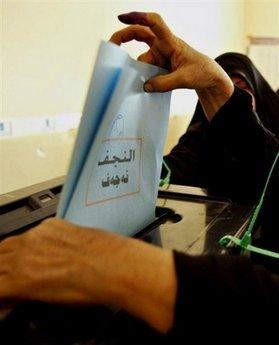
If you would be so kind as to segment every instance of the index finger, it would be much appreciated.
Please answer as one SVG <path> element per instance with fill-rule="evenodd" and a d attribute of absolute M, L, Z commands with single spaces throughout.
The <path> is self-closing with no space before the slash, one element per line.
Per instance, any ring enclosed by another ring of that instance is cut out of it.
<path fill-rule="evenodd" d="M 119 15 L 118 18 L 120 21 L 126 24 L 136 24 L 144 26 L 148 26 L 151 30 L 157 37 L 159 39 L 165 40 L 171 37 L 172 33 L 160 15 L 156 13 L 134 12 L 129 12 L 131 13 L 127 13 Z"/>

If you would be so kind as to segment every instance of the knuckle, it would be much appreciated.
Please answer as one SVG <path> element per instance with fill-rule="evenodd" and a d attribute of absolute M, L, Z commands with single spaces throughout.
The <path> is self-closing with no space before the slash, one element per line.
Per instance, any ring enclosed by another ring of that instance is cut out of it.
<path fill-rule="evenodd" d="M 119 33 L 118 31 L 114 33 L 113 33 L 110 39 L 111 40 L 113 40 L 117 38 Z"/>
<path fill-rule="evenodd" d="M 161 15 L 156 12 L 152 12 L 150 13 L 152 18 L 153 18 L 154 21 L 158 22 L 162 20 L 162 19 Z"/>

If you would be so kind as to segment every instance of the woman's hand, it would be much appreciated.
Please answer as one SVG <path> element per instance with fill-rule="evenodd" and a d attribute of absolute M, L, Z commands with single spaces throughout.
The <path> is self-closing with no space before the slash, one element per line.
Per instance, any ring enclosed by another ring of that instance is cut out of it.
<path fill-rule="evenodd" d="M 163 92 L 181 88 L 195 89 L 207 115 L 210 120 L 224 103 L 229 99 L 232 94 L 234 89 L 233 84 L 229 77 L 221 67 L 212 59 L 194 49 L 173 34 L 160 16 L 155 13 L 132 12 L 127 14 L 123 14 L 118 17 L 121 22 L 132 25 L 113 34 L 110 41 L 118 45 L 133 40 L 141 41 L 149 44 L 149 50 L 137 58 L 141 61 L 169 69 L 170 74 L 158 76 L 151 79 L 145 83 L 145 91 L 150 92 Z"/>
<path fill-rule="evenodd" d="M 38 301 L 74 305 L 84 305 L 103 304 L 119 307 L 144 320 L 161 332 L 165 332 L 172 326 L 176 289 L 176 280 L 172 252 L 155 247 L 144 242 L 105 231 L 80 227 L 59 219 L 52 218 L 43 222 L 35 228 L 23 234 L 9 238 L 0 243 L 0 302 L 2 309 L 9 307 L 20 301 Z"/>

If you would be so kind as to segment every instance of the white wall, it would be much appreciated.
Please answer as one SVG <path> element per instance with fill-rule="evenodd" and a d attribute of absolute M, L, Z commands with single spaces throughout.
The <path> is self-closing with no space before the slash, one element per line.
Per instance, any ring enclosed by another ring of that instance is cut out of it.
<path fill-rule="evenodd" d="M 263 37 L 279 37 L 279 0 L 263 0 L 259 1 L 255 0 L 245 0 L 245 32 L 246 36 Z"/>
<path fill-rule="evenodd" d="M 134 10 L 155 11 L 162 15 L 173 31 L 198 49 L 213 57 L 228 50 L 244 51 L 244 9 L 242 1 L 151 1 L 100 1 L 96 0 L 86 1 L 50 1 L 16 1 L 10 0 L 2 3 L 3 21 L 3 78 L 4 82 L 3 93 L 3 109 L 1 117 L 6 118 L 24 116 L 56 115 L 60 113 L 75 112 L 81 112 L 86 91 L 100 38 L 107 40 L 114 31 L 124 27 L 117 19 L 118 14 Z M 171 114 L 191 114 L 196 99 L 191 92 L 179 91 L 173 98 Z M 129 44 L 128 50 L 135 58 L 143 49 L 143 44 Z"/>
<path fill-rule="evenodd" d="M 250 45 L 249 50 L 249 56 L 275 91 L 279 88 L 279 46 L 278 42 L 279 36 L 279 0 L 266 1 L 253 1 L 249 0 L 245 2 L 245 34 L 247 38 L 247 43 L 249 43 L 249 39 L 257 38 L 251 41 L 257 41 L 257 44 Z M 276 40 L 269 40 L 269 38 L 276 38 Z M 273 41 L 275 44 L 266 43 Z M 258 44 L 260 40 L 263 44 Z"/>
<path fill-rule="evenodd" d="M 71 123 L 73 113 L 81 113 L 86 91 L 100 39 L 107 40 L 114 31 L 124 27 L 117 19 L 118 14 L 134 10 L 155 11 L 161 14 L 174 32 L 196 48 L 213 57 L 227 51 L 246 52 L 247 36 L 279 36 L 279 1 L 233 0 L 176 1 L 166 0 L 119 1 L 93 0 L 35 0 L 3 0 L 1 4 L 0 18 L 1 24 L 1 47 L 0 119 L 9 121 L 15 118 L 27 125 L 26 117 L 31 122 L 41 116 L 53 116 L 66 119 L 59 114 L 66 114 L 67 122 Z M 74 141 L 74 132 L 45 134 L 13 139 L 0 139 L 0 194 L 65 174 Z M 194 93 L 189 91 L 178 91 L 173 94 L 171 111 L 173 115 L 189 115 L 184 118 L 173 117 L 174 125 L 170 128 L 168 142 L 171 146 L 176 142 L 177 127 L 181 132 L 188 122 L 196 100 Z M 125 47 L 134 58 L 145 49 L 142 44 L 132 43 Z"/>
<path fill-rule="evenodd" d="M 118 14 L 134 10 L 155 11 L 161 14 L 174 32 L 196 48 L 213 57 L 229 50 L 245 52 L 244 19 L 244 1 L 194 1 L 148 0 L 139 1 L 129 0 L 123 1 L 41 0 L 32 1 L 28 0 L 3 0 L 1 4 L 1 41 L 2 55 L 3 105 L 0 117 L 8 122 L 15 118 L 29 126 L 37 117 L 68 115 L 69 123 L 73 113 L 81 112 L 86 91 L 100 39 L 107 40 L 114 31 L 124 27 L 117 19 Z M 0 194 L 65 174 L 74 140 L 74 133 L 62 133 L 34 135 L 15 139 L 0 138 Z M 179 118 L 179 130 L 183 129 L 181 123 L 187 123 L 195 105 L 196 97 L 192 91 L 178 91 L 173 94 L 172 101 L 171 114 L 183 115 L 188 114 L 188 118 Z M 134 58 L 145 48 L 142 44 L 132 43 L 126 48 Z M 171 144 L 176 141 L 172 137 Z"/>

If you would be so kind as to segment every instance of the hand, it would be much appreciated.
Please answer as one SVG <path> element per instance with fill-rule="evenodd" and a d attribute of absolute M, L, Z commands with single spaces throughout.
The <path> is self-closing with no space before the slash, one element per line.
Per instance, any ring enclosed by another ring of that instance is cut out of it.
<path fill-rule="evenodd" d="M 173 318 L 176 283 L 172 253 L 137 240 L 125 237 L 105 231 L 79 227 L 62 220 L 52 218 L 43 222 L 35 228 L 23 234 L 9 238 L 0 243 L 0 299 L 2 308 L 20 301 L 33 300 L 45 302 L 78 305 L 106 304 L 122 308 L 134 315 L 141 318 L 158 330 L 164 332 L 171 327 Z"/>
<path fill-rule="evenodd" d="M 225 72 L 214 60 L 192 48 L 182 40 L 174 35 L 158 14 L 154 13 L 131 12 L 127 14 L 123 14 L 118 17 L 121 22 L 132 25 L 124 29 L 113 34 L 110 41 L 118 45 L 132 40 L 143 41 L 149 45 L 149 50 L 137 58 L 141 61 L 169 69 L 170 73 L 165 75 L 156 76 L 145 83 L 145 91 L 150 92 L 164 92 L 179 88 L 195 89 L 207 115 L 210 120 L 224 103 L 229 99 L 232 94 L 234 89 L 233 84 L 228 76 Z"/>

